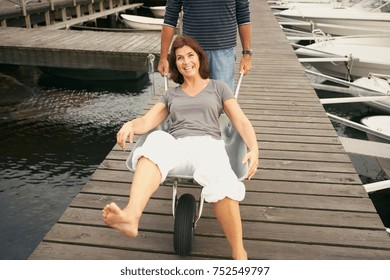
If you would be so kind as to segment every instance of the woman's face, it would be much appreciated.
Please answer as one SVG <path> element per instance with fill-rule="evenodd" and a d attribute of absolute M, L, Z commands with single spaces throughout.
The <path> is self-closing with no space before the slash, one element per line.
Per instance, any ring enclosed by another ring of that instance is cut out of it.
<path fill-rule="evenodd" d="M 199 57 L 195 51 L 190 47 L 185 45 L 183 47 L 176 49 L 176 65 L 178 69 L 178 70 L 183 76 L 184 77 L 190 77 L 194 75 L 198 75 L 199 74 L 199 70 L 200 64 Z"/>

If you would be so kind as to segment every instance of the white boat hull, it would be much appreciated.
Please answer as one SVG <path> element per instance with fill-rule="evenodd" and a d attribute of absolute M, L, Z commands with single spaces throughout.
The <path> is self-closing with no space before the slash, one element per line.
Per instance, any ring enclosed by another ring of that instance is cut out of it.
<path fill-rule="evenodd" d="M 390 13 L 375 12 L 361 11 L 351 8 L 340 9 L 328 7 L 320 7 L 316 9 L 305 8 L 301 9 L 290 9 L 279 13 L 279 15 L 289 19 L 313 22 L 312 26 L 309 25 L 296 27 L 294 28 L 310 32 L 314 29 L 321 29 L 324 33 L 339 36 L 361 35 L 377 33 L 375 34 L 390 34 Z"/>
<path fill-rule="evenodd" d="M 375 76 L 369 75 L 370 76 L 360 78 L 352 83 L 366 89 L 371 90 L 378 92 L 378 94 L 382 94 L 389 97 L 389 100 L 377 101 L 367 102 L 367 105 L 383 112 L 390 114 L 390 84 L 388 80 L 380 78 Z"/>
<path fill-rule="evenodd" d="M 165 14 L 165 6 L 154 6 L 152 7 L 148 7 L 149 9 L 152 13 L 154 17 L 159 18 L 164 18 Z"/>
<path fill-rule="evenodd" d="M 302 58 L 328 58 L 327 62 L 310 62 L 316 69 L 325 74 L 343 79 L 347 78 L 349 73 L 353 78 L 358 78 L 366 76 L 370 73 L 378 73 L 390 75 L 390 35 L 373 35 L 371 36 L 350 36 L 329 38 L 323 41 L 307 46 L 307 48 L 300 48 L 296 50 L 297 55 Z M 349 64 L 349 72 L 345 62 L 332 62 L 331 57 L 349 57 L 352 59 Z"/>
<path fill-rule="evenodd" d="M 123 22 L 126 26 L 126 27 L 139 30 L 146 30 L 159 31 L 162 29 L 163 23 L 163 19 L 159 18 L 155 18 L 140 16 L 122 14 L 121 17 L 123 18 Z"/>
<path fill-rule="evenodd" d="M 390 136 L 390 116 L 370 116 L 372 117 L 367 117 L 362 119 L 361 122 L 365 125 L 373 129 Z M 381 166 L 384 172 L 389 176 L 390 176 L 390 159 L 378 158 L 377 159 Z M 378 142 L 389 143 L 390 145 L 390 141 L 385 140 L 377 136 L 367 133 L 367 136 L 370 141 L 374 141 Z"/>

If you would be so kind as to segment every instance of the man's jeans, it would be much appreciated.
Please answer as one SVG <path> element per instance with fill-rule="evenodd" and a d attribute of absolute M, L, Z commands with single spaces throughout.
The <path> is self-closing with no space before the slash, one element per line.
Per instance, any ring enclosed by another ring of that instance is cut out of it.
<path fill-rule="evenodd" d="M 236 56 L 235 47 L 231 48 L 214 50 L 207 50 L 205 51 L 208 56 L 209 60 L 209 66 L 211 70 L 211 77 L 212 79 L 225 81 L 234 93 L 234 76 Z"/>

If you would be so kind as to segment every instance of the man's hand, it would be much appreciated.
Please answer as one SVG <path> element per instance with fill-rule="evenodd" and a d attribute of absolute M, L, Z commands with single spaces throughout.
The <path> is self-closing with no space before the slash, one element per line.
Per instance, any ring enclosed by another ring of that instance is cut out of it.
<path fill-rule="evenodd" d="M 240 74 L 241 72 L 245 75 L 244 76 L 248 75 L 248 74 L 251 69 L 251 55 L 248 54 L 244 54 L 241 60 L 240 65 Z"/>
<path fill-rule="evenodd" d="M 159 72 L 163 77 L 168 75 L 169 71 L 169 63 L 167 59 L 162 59 L 162 58 L 159 60 L 158 69 Z"/>

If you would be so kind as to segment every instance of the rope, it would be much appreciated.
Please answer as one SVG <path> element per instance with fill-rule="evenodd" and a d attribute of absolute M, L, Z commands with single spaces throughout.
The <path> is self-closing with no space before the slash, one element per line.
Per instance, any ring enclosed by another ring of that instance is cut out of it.
<path fill-rule="evenodd" d="M 347 70 L 347 73 L 346 80 L 350 82 L 353 82 L 353 78 L 351 74 L 352 66 L 353 66 L 353 62 L 352 55 L 349 56 L 350 59 L 348 61 L 344 62 L 345 66 Z"/>

